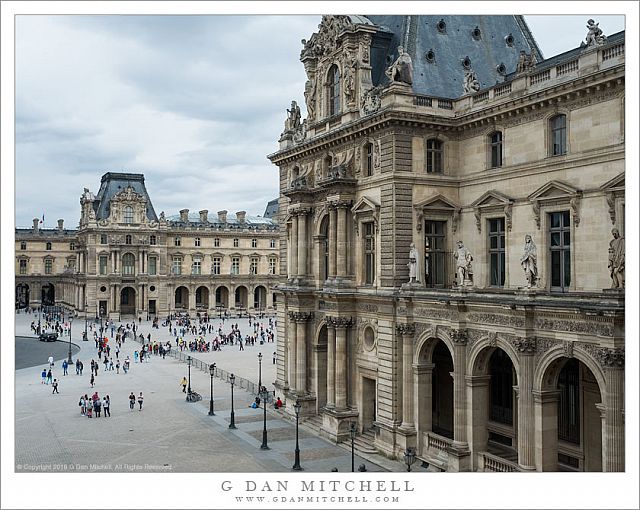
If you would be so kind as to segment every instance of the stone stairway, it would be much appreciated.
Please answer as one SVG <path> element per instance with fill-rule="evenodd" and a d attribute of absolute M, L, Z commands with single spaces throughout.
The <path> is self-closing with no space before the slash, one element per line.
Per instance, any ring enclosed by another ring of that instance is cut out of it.
<path fill-rule="evenodd" d="M 374 446 L 374 432 L 370 429 L 356 436 L 354 440 L 354 446 L 357 451 L 368 454 L 376 454 L 378 453 Z"/>
<path fill-rule="evenodd" d="M 322 416 L 318 415 L 315 415 L 305 418 L 300 421 L 300 425 L 305 427 L 312 431 L 315 435 L 320 436 L 320 433 L 323 422 Z"/>

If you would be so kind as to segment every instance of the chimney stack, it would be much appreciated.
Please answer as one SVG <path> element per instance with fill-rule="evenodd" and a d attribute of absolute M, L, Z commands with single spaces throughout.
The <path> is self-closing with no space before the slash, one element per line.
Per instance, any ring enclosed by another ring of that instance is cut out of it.
<path fill-rule="evenodd" d="M 221 210 L 223 211 L 218 211 L 218 218 L 219 222 L 224 223 L 228 222 L 227 221 L 227 211 L 225 210 Z"/>
<path fill-rule="evenodd" d="M 58 230 L 60 231 L 64 230 L 63 223 L 64 225 L 64 219 L 59 219 L 57 220 L 58 226 Z"/>
<path fill-rule="evenodd" d="M 39 228 L 39 218 L 34 218 L 33 221 L 33 228 L 34 232 L 37 232 Z"/>
<path fill-rule="evenodd" d="M 243 224 L 245 223 L 246 215 L 246 211 L 238 211 L 236 214 L 237 219 L 239 223 Z"/>
<path fill-rule="evenodd" d="M 200 218 L 200 222 L 203 223 L 207 223 L 208 221 L 208 210 L 201 210 L 200 212 L 199 210 Z"/>
<path fill-rule="evenodd" d="M 189 209 L 184 209 L 180 210 L 180 220 L 183 222 L 187 222 L 189 221 L 188 218 Z"/>

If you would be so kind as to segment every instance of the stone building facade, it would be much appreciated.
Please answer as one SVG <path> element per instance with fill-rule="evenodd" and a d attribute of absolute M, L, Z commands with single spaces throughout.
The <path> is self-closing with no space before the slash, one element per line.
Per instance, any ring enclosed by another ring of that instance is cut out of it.
<path fill-rule="evenodd" d="M 142 174 L 108 172 L 103 175 L 97 196 L 86 188 L 81 198 L 81 217 L 78 229 L 65 229 L 63 220 L 58 220 L 58 229 L 40 229 L 36 218 L 31 229 L 16 229 L 16 306 L 62 305 L 74 309 L 79 316 L 101 316 L 113 318 L 165 316 L 170 313 L 206 313 L 213 316 L 224 311 L 250 313 L 269 312 L 275 309 L 273 289 L 279 274 L 278 225 L 273 219 L 251 216 L 242 211 L 232 214 L 222 210 L 213 218 L 204 209 L 194 216 L 186 208 L 174 217 L 157 216 L 147 192 Z"/>
<path fill-rule="evenodd" d="M 290 400 L 299 400 L 306 418 L 334 441 L 346 440 L 352 423 L 381 453 L 400 459 L 408 447 L 433 469 L 453 471 L 624 471 L 624 244 L 625 158 L 624 121 L 625 87 L 624 32 L 605 37 L 595 26 L 576 49 L 545 60 L 520 16 L 324 16 L 317 32 L 304 41 L 301 59 L 308 77 L 305 92 L 307 116 L 303 121 L 298 104 L 291 105 L 278 151 L 268 157 L 280 168 L 280 264 L 287 281 L 279 285 L 277 387 Z"/>

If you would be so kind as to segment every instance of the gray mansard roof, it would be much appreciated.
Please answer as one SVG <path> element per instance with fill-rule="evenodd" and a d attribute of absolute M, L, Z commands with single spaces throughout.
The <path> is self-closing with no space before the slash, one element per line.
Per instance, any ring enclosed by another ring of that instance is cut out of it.
<path fill-rule="evenodd" d="M 207 223 L 203 224 L 200 220 L 199 213 L 188 213 L 188 223 L 182 221 L 179 214 L 175 215 L 167 216 L 167 220 L 171 226 L 177 227 L 186 226 L 197 226 L 201 225 L 213 227 L 221 227 L 224 225 L 226 228 L 237 229 L 243 228 L 243 225 L 248 228 L 259 229 L 275 229 L 279 225 L 271 219 L 259 216 L 250 215 L 246 214 L 244 225 L 239 221 L 234 213 L 227 213 L 226 219 L 226 223 L 221 223 L 216 215 L 208 215 Z"/>
<path fill-rule="evenodd" d="M 267 218 L 271 219 L 272 218 L 277 214 L 278 210 L 279 199 L 275 199 L 268 202 L 266 208 L 265 207 L 264 217 Z"/>
<path fill-rule="evenodd" d="M 413 91 L 418 94 L 454 99 L 463 95 L 464 70 L 462 63 L 467 56 L 483 89 L 504 81 L 504 74 L 500 74 L 497 69 L 503 63 L 507 75 L 515 71 L 521 49 L 528 53 L 535 52 L 537 62 L 543 61 L 543 56 L 522 16 L 498 15 L 428 15 L 412 16 L 390 15 L 372 15 L 365 17 L 373 24 L 385 30 L 374 37 L 371 53 L 372 75 L 373 85 L 379 85 L 389 83 L 384 71 L 397 57 L 397 46 L 403 46 L 410 55 L 413 63 Z M 429 51 L 433 51 L 433 62 L 429 62 L 426 56 Z M 437 28 L 441 19 L 445 25 L 444 30 Z M 473 37 L 476 26 L 479 30 L 479 36 Z"/>
<path fill-rule="evenodd" d="M 135 192 L 142 195 L 147 201 L 146 215 L 149 220 L 158 220 L 154 209 L 144 183 L 144 174 L 139 174 L 125 173 L 107 172 L 102 176 L 101 183 L 94 205 L 97 220 L 109 218 L 110 210 L 110 202 L 114 195 L 131 186 Z"/>

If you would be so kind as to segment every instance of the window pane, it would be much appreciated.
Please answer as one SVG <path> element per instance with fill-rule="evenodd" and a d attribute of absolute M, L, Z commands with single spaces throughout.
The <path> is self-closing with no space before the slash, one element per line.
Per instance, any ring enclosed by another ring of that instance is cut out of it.
<path fill-rule="evenodd" d="M 560 246 L 560 233 L 558 232 L 552 232 L 551 235 L 551 246 L 554 247 Z"/>
<path fill-rule="evenodd" d="M 563 245 L 566 246 L 570 246 L 570 232 L 563 232 Z"/>
<path fill-rule="evenodd" d="M 558 213 L 562 215 L 563 226 L 569 227 L 570 225 L 570 218 L 569 213 L 568 211 L 564 211 L 566 212 Z"/>
<path fill-rule="evenodd" d="M 556 228 L 560 227 L 560 223 L 561 217 L 560 213 L 553 213 L 549 216 L 551 216 L 551 228 Z"/>
<path fill-rule="evenodd" d="M 564 256 L 564 287 L 569 287 L 571 283 L 571 253 L 568 249 L 563 252 Z"/>
<path fill-rule="evenodd" d="M 561 287 L 561 279 L 560 256 L 561 252 L 557 251 L 551 251 L 551 285 L 555 287 Z"/>

